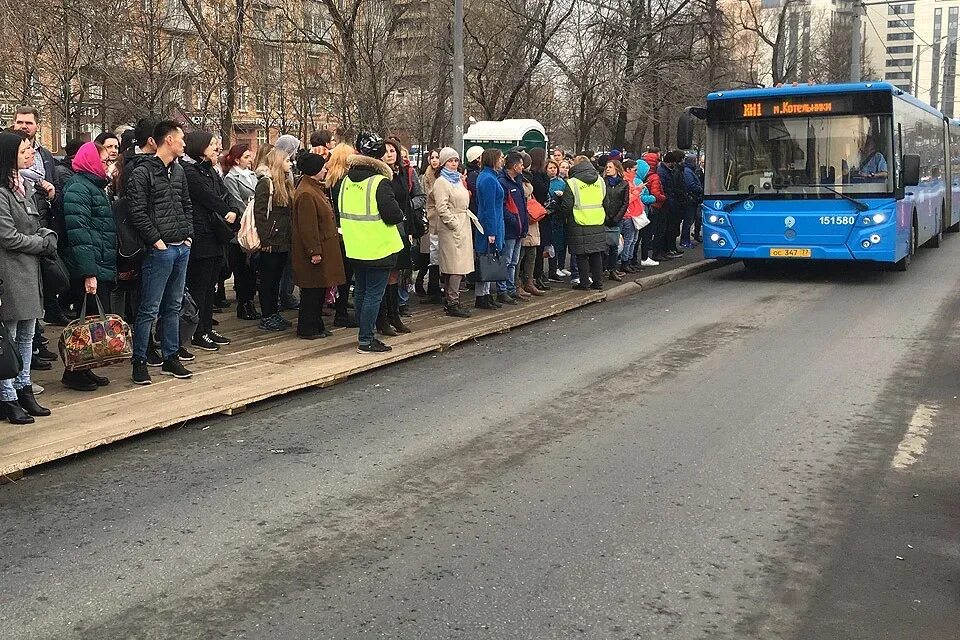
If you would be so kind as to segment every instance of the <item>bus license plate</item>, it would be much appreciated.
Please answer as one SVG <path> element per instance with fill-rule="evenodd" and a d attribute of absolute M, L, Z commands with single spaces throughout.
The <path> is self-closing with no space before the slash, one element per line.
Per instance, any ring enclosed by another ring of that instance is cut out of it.
<path fill-rule="evenodd" d="M 811 249 L 807 248 L 771 248 L 769 253 L 770 257 L 795 258 L 811 258 Z"/>

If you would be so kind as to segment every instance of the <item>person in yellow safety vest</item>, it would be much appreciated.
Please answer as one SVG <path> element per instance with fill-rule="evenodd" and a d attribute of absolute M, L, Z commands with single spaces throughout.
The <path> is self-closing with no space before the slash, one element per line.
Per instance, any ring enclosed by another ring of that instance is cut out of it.
<path fill-rule="evenodd" d="M 397 226 L 404 221 L 404 213 L 397 201 L 391 184 L 392 170 L 380 159 L 385 153 L 385 140 L 376 133 L 363 132 L 358 135 L 355 147 L 359 154 L 348 157 L 348 172 L 332 189 L 332 199 L 343 239 L 345 256 L 352 264 L 354 271 L 354 304 L 359 326 L 358 353 L 381 353 L 391 351 L 389 347 L 374 337 L 375 325 L 390 273 L 396 266 L 399 252 L 404 248 Z"/>
<path fill-rule="evenodd" d="M 603 203 L 606 190 L 604 181 L 588 158 L 579 155 L 570 170 L 564 191 L 560 201 L 559 211 L 562 219 L 567 221 L 567 240 L 570 253 L 576 256 L 581 282 L 573 288 L 583 290 L 588 288 L 588 275 L 592 282 L 589 287 L 596 290 L 603 290 L 603 254 L 607 249 L 604 223 L 605 217 Z"/>

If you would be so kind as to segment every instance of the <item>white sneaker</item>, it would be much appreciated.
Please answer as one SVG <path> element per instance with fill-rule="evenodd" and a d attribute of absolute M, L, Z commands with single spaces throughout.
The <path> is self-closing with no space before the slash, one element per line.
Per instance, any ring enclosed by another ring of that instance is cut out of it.
<path fill-rule="evenodd" d="M 41 395 L 45 390 L 46 389 L 39 384 L 34 382 L 32 385 L 33 392 L 35 396 L 37 395 Z"/>
<path fill-rule="evenodd" d="M 660 263 L 656 261 L 651 258 L 648 258 L 640 262 L 641 266 L 648 267 L 654 267 L 659 266 Z"/>
<path fill-rule="evenodd" d="M 567 277 L 571 275 L 571 272 L 564 269 L 557 269 L 557 274 L 562 277 Z"/>
<path fill-rule="evenodd" d="M 580 283 L 580 279 L 578 278 L 573 278 L 570 282 L 574 285 L 579 285 Z"/>

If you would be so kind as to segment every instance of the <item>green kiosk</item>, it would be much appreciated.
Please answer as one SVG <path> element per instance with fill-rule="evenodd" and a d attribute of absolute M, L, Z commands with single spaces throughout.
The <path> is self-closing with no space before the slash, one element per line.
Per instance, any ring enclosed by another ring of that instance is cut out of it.
<path fill-rule="evenodd" d="M 464 147 L 461 151 L 465 154 L 466 149 L 476 145 L 485 148 L 498 148 L 505 152 L 510 149 L 519 146 L 523 147 L 529 150 L 535 147 L 539 147 L 548 150 L 548 141 L 544 127 L 538 121 L 531 119 L 508 119 L 500 121 L 479 121 L 472 124 L 464 135 Z"/>

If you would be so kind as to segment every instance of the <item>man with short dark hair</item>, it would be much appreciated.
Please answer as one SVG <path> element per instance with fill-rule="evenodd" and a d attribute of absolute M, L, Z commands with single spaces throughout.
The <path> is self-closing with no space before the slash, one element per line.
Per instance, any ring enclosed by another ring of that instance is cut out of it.
<path fill-rule="evenodd" d="M 329 156 L 330 151 L 335 147 L 337 143 L 335 137 L 334 132 L 327 130 L 320 130 L 314 132 L 310 137 L 311 152 L 315 154 L 320 155 L 326 160 Z"/>
<path fill-rule="evenodd" d="M 523 155 L 518 151 L 510 151 L 506 157 L 503 170 L 499 177 L 500 183 L 504 191 L 504 219 L 505 235 L 503 255 L 508 259 L 508 279 L 498 283 L 498 301 L 507 304 L 514 304 L 524 298 L 518 293 L 515 282 L 516 272 L 520 259 L 522 238 L 527 236 L 529 229 L 529 221 L 524 190 L 522 173 L 524 168 Z"/>
<path fill-rule="evenodd" d="M 189 378 L 192 374 L 179 362 L 179 317 L 193 233 L 192 207 L 184 170 L 177 160 L 183 155 L 185 147 L 183 130 L 177 122 L 168 120 L 158 123 L 151 137 L 156 145 L 156 154 L 140 162 L 128 177 L 126 187 L 130 221 L 147 248 L 142 262 L 140 300 L 134 331 L 133 381 L 141 386 L 151 384 L 146 358 L 152 323 L 157 320 L 162 339 L 162 363 L 161 373 L 179 378 Z"/>

